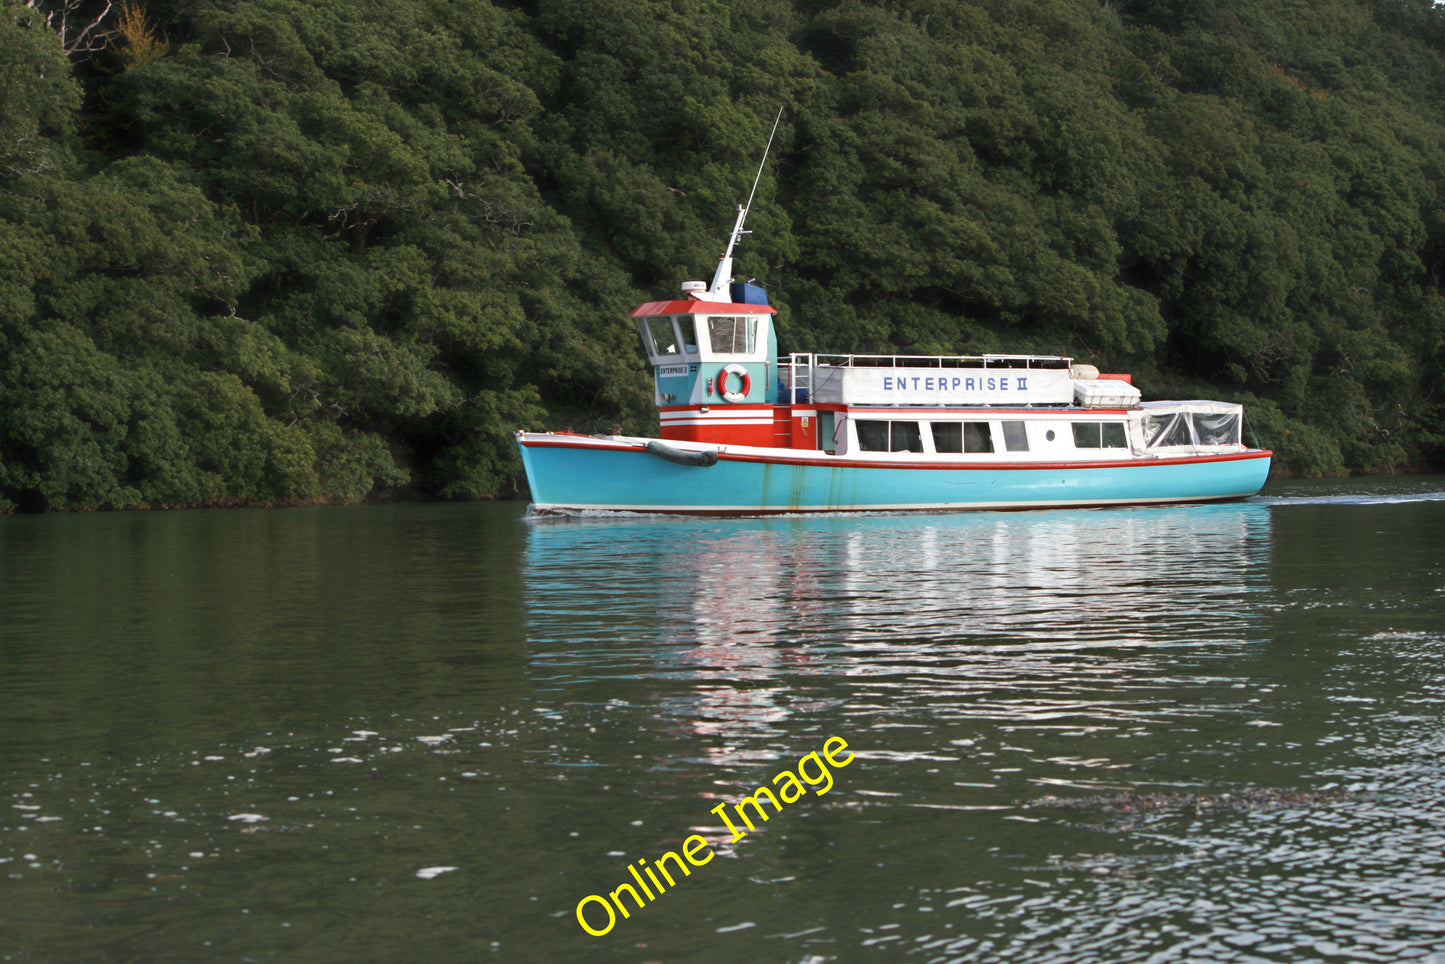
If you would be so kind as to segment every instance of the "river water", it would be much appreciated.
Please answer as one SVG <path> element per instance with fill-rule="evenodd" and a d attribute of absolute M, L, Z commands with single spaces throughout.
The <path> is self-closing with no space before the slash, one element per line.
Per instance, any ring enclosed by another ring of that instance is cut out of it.
<path fill-rule="evenodd" d="M 520 503 L 0 517 L 0 961 L 990 961 L 1067 962 L 1445 961 L 1445 477 L 1276 484 L 1250 502 L 1196 507 L 771 520 L 527 519 Z M 629 867 L 653 868 L 669 852 L 699 859 L 640 903 Z M 795 788 L 748 833 L 734 806 L 758 787 Z M 615 890 L 629 917 L 604 909 Z"/>

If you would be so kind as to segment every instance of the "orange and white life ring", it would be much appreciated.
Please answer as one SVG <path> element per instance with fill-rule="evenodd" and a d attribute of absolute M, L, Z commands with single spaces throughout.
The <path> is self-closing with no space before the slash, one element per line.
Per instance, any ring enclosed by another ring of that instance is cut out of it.
<path fill-rule="evenodd" d="M 738 364 L 729 364 L 720 370 L 717 382 L 717 391 L 727 403 L 736 403 L 744 401 L 750 392 L 751 384 L 750 376 L 744 367 Z M 737 375 L 741 381 L 741 392 L 728 392 L 728 375 Z"/>

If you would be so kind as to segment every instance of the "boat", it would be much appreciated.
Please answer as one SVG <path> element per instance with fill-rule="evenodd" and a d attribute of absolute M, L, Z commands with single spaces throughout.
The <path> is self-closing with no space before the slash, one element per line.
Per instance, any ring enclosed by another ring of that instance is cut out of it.
<path fill-rule="evenodd" d="M 1219 401 L 1145 401 L 1128 374 L 1106 374 L 1066 356 L 988 354 L 945 356 L 791 353 L 780 357 L 767 290 L 755 283 L 732 278 L 733 258 L 752 198 L 738 208 L 734 229 L 711 282 L 686 281 L 679 298 L 644 303 L 632 312 L 653 376 L 660 437 L 516 431 L 535 514 L 617 512 L 725 515 L 1019 509 L 1203 502 L 1246 498 L 1259 492 L 1269 474 L 1272 452 L 1245 444 L 1243 406 Z"/>

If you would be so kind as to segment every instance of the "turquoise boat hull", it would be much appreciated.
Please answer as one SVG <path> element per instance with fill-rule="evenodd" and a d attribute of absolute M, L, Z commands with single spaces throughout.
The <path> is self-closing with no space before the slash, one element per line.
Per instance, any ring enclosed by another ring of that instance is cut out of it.
<path fill-rule="evenodd" d="M 789 457 L 784 450 L 719 450 L 715 464 L 684 465 L 648 451 L 644 439 L 599 440 L 581 437 L 519 434 L 518 441 L 537 511 L 627 511 L 719 515 L 746 515 L 809 512 L 924 511 L 1103 506 L 1107 505 L 1211 501 L 1243 498 L 1257 493 L 1268 476 L 1271 452 L 1258 451 L 1174 459 L 1135 459 L 1106 462 L 951 464 Z"/>

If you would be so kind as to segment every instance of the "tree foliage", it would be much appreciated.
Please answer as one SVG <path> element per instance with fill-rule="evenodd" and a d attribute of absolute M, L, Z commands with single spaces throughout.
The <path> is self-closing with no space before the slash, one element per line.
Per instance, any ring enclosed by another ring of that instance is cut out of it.
<path fill-rule="evenodd" d="M 359 500 L 397 490 L 459 498 L 504 495 L 516 484 L 515 427 L 651 430 L 650 385 L 625 312 L 707 272 L 748 189 L 773 114 L 784 109 L 778 144 L 755 201 L 738 267 L 773 289 L 785 350 L 1059 352 L 1135 373 L 1148 392 L 1242 399 L 1286 469 L 1312 475 L 1430 465 L 1445 456 L 1445 199 L 1445 14 L 1425 0 L 1116 0 L 734 0 L 226 0 L 0 2 L 0 510 Z"/>

